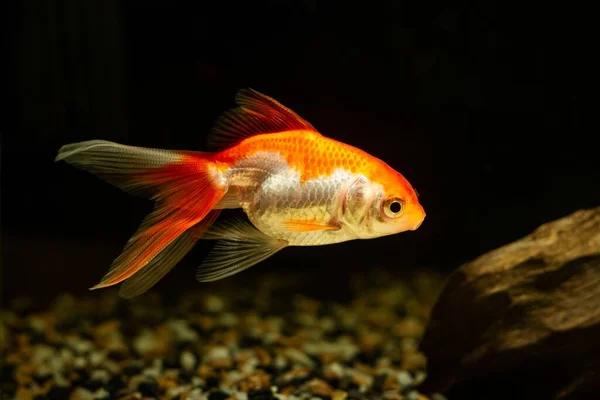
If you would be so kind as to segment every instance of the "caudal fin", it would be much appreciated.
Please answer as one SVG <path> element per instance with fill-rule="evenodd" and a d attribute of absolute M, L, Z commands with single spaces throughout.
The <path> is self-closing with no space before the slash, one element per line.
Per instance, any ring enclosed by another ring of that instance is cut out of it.
<path fill-rule="evenodd" d="M 193 246 L 197 240 L 197 234 L 183 234 L 190 228 L 196 226 L 195 231 L 207 229 L 218 214 L 217 210 L 204 220 L 228 189 L 210 177 L 210 153 L 175 151 L 128 146 L 101 140 L 93 140 L 63 146 L 59 151 L 55 161 L 63 160 L 78 168 L 91 172 L 106 181 L 130 193 L 146 195 L 156 201 L 155 208 L 144 220 L 138 230 L 129 240 L 121 254 L 113 263 L 109 271 L 93 289 L 115 285 L 135 275 L 132 282 L 122 288 L 121 295 L 131 297 L 144 292 L 166 274 Z M 140 271 L 147 266 L 149 271 Z"/>

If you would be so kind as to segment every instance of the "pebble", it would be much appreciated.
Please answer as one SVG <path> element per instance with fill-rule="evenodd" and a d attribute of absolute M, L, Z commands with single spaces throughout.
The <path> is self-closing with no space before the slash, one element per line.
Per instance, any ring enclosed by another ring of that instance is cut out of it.
<path fill-rule="evenodd" d="M 88 362 L 86 358 L 80 356 L 75 358 L 73 364 L 75 369 L 85 369 L 87 366 Z"/>
<path fill-rule="evenodd" d="M 91 351 L 94 347 L 92 342 L 88 340 L 83 339 L 74 337 L 68 337 L 66 340 L 66 345 L 70 347 L 76 354 L 83 355 Z"/>
<path fill-rule="evenodd" d="M 306 343 L 303 349 L 306 353 L 312 355 L 322 354 L 324 353 L 333 354 L 339 357 L 343 361 L 347 361 L 353 358 L 359 351 L 359 347 L 351 342 L 341 341 L 337 342 L 320 342 Z"/>
<path fill-rule="evenodd" d="M 104 384 L 108 383 L 110 379 L 110 374 L 105 370 L 95 370 L 91 373 L 90 378 L 92 380 L 96 380 L 101 382 Z"/>
<path fill-rule="evenodd" d="M 353 382 L 359 386 L 359 390 L 363 392 L 370 388 L 373 383 L 373 377 L 368 374 L 355 369 L 349 369 L 349 373 Z"/>
<path fill-rule="evenodd" d="M 196 363 L 196 356 L 192 353 L 189 351 L 183 351 L 180 357 L 180 363 L 183 369 L 186 370 L 191 370 L 195 367 Z"/>
<path fill-rule="evenodd" d="M 341 379 L 345 376 L 345 372 L 344 368 L 340 363 L 334 362 L 329 364 L 324 367 L 324 374 L 329 380 Z"/>
<path fill-rule="evenodd" d="M 167 324 L 174 336 L 175 341 L 180 342 L 193 342 L 197 341 L 199 337 L 197 332 L 189 326 L 188 322 L 184 320 L 178 319 L 176 320 L 169 320 Z"/>
<path fill-rule="evenodd" d="M 397 379 L 402 388 L 406 388 L 411 387 L 414 381 L 413 378 L 408 372 L 404 371 L 399 371 L 397 374 Z"/>
<path fill-rule="evenodd" d="M 394 333 L 401 337 L 418 338 L 422 337 L 424 330 L 424 325 L 420 321 L 415 318 L 411 317 L 405 318 L 394 326 Z"/>
<path fill-rule="evenodd" d="M 314 367 L 315 363 L 308 355 L 294 348 L 286 348 L 283 353 L 292 363 L 296 363 L 310 367 Z"/>
<path fill-rule="evenodd" d="M 405 397 L 406 397 L 406 400 L 419 400 L 419 393 L 416 391 L 411 391 L 407 393 Z"/>
<path fill-rule="evenodd" d="M 155 351 L 159 348 L 160 344 L 158 340 L 157 335 L 152 331 L 146 328 L 134 341 L 133 346 L 138 354 L 146 354 L 151 353 Z"/>
<path fill-rule="evenodd" d="M 204 306 L 206 311 L 213 313 L 217 313 L 223 310 L 224 306 L 224 302 L 220 297 L 212 295 L 207 295 L 204 301 Z"/>
<path fill-rule="evenodd" d="M 149 293 L 126 303 L 118 303 L 115 292 L 106 289 L 100 297 L 79 298 L 69 295 L 59 296 L 48 309 L 33 313 L 25 300 L 19 309 L 1 310 L 0 347 L 3 351 L 2 390 L 8 389 L 8 398 L 68 399 L 73 400 L 117 398 L 123 400 L 150 398 L 172 400 L 179 398 L 205 400 L 427 400 L 418 388 L 425 378 L 426 360 L 419 347 L 426 316 L 423 312 L 431 305 L 419 303 L 426 295 L 412 295 L 404 283 L 386 279 L 381 280 L 391 287 L 378 289 L 367 285 L 349 303 L 323 303 L 315 299 L 289 293 L 289 310 L 281 306 L 287 303 L 280 300 L 271 311 L 267 295 L 250 297 L 254 291 L 232 291 L 200 297 L 192 295 L 183 297 L 181 306 L 163 306 L 159 295 Z M 443 396 L 433 395 L 432 400 L 446 400 Z"/>

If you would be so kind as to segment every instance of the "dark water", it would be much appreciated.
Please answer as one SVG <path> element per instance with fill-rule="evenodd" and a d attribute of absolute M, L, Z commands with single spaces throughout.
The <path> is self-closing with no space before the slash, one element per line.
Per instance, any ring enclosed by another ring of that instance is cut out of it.
<path fill-rule="evenodd" d="M 247 86 L 274 97 L 296 111 L 328 136 L 356 145 L 383 159 L 404 174 L 417 189 L 428 216 L 417 232 L 371 241 L 281 253 L 278 260 L 258 268 L 305 270 L 308 264 L 319 271 L 334 271 L 326 279 L 376 263 L 393 269 L 433 267 L 446 272 L 481 253 L 525 235 L 541 223 L 566 215 L 579 208 L 595 206 L 600 198 L 600 171 L 583 122 L 587 114 L 582 95 L 587 81 L 584 24 L 579 23 L 581 14 L 570 6 L 537 8 L 521 5 L 518 10 L 501 3 L 439 7 L 408 2 L 384 2 L 375 7 L 354 6 L 334 1 L 252 2 L 180 4 L 104 1 L 85 2 L 54 1 L 35 6 L 18 2 L 7 4 L 6 81 L 11 100 L 2 127 L 2 212 L 4 299 L 20 292 L 37 295 L 86 287 L 100 278 L 152 205 L 131 197 L 67 165 L 52 163 L 58 148 L 64 143 L 99 138 L 140 146 L 202 150 L 213 121 L 233 104 L 234 93 Z M 188 284 L 195 258 L 186 272 L 179 268 L 162 288 Z"/>

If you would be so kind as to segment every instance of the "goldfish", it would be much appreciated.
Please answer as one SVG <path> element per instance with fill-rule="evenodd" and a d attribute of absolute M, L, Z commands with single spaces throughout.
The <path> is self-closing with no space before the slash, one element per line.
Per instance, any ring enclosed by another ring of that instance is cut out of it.
<path fill-rule="evenodd" d="M 202 239 L 217 241 L 197 270 L 196 279 L 200 282 L 211 282 L 234 275 L 263 261 L 289 246 L 319 246 L 359 239 L 369 239 L 415 230 L 421 225 L 426 215 L 415 190 L 404 176 L 383 161 L 358 148 L 323 135 L 303 118 L 276 100 L 253 89 L 240 89 L 235 96 L 236 105 L 218 118 L 209 136 L 210 151 L 169 150 L 131 146 L 104 140 L 91 140 L 64 145 L 59 149 L 55 161 L 63 160 L 74 167 L 87 171 L 129 193 L 154 200 L 154 210 L 147 215 L 102 279 L 90 291 L 120 284 L 119 295 L 127 299 L 144 293 L 162 279 Z M 247 218 L 215 222 L 224 209 L 242 209 Z"/>

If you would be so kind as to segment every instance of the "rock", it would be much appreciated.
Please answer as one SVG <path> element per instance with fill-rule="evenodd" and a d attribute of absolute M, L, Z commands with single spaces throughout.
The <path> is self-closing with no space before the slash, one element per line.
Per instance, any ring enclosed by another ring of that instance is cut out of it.
<path fill-rule="evenodd" d="M 411 317 L 405 318 L 394 326 L 394 333 L 401 337 L 420 338 L 422 337 L 424 329 L 423 325 L 420 321 L 415 318 Z"/>
<path fill-rule="evenodd" d="M 405 371 L 401 371 L 397 373 L 397 380 L 401 387 L 402 388 L 408 388 L 412 386 L 414 382 L 413 378 L 410 374 Z"/>
<path fill-rule="evenodd" d="M 180 363 L 183 369 L 186 370 L 192 370 L 195 366 L 197 361 L 195 355 L 189 351 L 183 351 L 180 357 Z"/>
<path fill-rule="evenodd" d="M 204 307 L 206 311 L 213 313 L 217 313 L 223 310 L 223 309 L 225 305 L 223 299 L 217 296 L 213 295 L 207 295 L 205 299 L 204 300 Z"/>
<path fill-rule="evenodd" d="M 310 367 L 314 367 L 315 363 L 308 355 L 299 350 L 294 348 L 288 347 L 283 352 L 290 362 Z"/>
<path fill-rule="evenodd" d="M 422 392 L 437 391 L 446 393 L 449 398 L 512 398 L 578 399 L 595 398 L 600 391 L 600 278 L 600 207 L 593 209 L 581 210 L 558 220 L 542 225 L 528 236 L 484 255 L 462 266 L 451 275 L 434 306 L 421 345 L 428 361 L 428 375 L 421 388 Z"/>
<path fill-rule="evenodd" d="M 194 342 L 198 340 L 198 333 L 189 326 L 187 321 L 180 319 L 173 319 L 168 321 L 168 326 L 170 330 L 174 337 L 175 341 L 180 342 Z"/>

